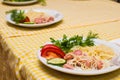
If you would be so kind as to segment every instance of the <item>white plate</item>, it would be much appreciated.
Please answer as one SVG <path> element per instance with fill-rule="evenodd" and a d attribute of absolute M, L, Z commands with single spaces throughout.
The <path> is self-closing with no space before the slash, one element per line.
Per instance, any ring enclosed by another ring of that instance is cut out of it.
<path fill-rule="evenodd" d="M 32 11 L 39 12 L 43 12 L 49 15 L 54 17 L 54 21 L 49 22 L 40 24 L 23 24 L 21 23 L 17 24 L 13 21 L 11 19 L 11 13 L 7 14 L 6 17 L 7 21 L 12 24 L 19 26 L 26 27 L 33 27 L 31 28 L 38 27 L 42 27 L 50 25 L 58 22 L 62 20 L 63 16 L 62 14 L 57 11 L 53 10 L 43 9 L 28 9 L 23 11 L 25 11 L 25 13 L 26 13 L 32 10 Z"/>
<path fill-rule="evenodd" d="M 98 75 L 108 73 L 116 70 L 120 68 L 120 63 L 119 61 L 119 65 L 110 66 L 110 67 L 100 70 L 88 70 L 90 71 L 86 70 L 73 70 L 67 69 L 60 67 L 48 64 L 47 63 L 46 59 L 40 56 L 41 54 L 39 49 L 37 56 L 38 55 L 39 60 L 45 65 L 51 68 L 52 69 L 66 73 L 70 74 L 79 75 Z M 114 51 L 117 57 L 120 57 L 120 47 L 116 45 L 113 43 L 108 42 L 103 40 L 95 39 L 95 44 L 103 44 L 112 48 Z"/>
<path fill-rule="evenodd" d="M 38 1 L 39 0 L 34 0 L 21 2 L 18 2 L 6 1 L 3 0 L 3 3 L 13 5 L 25 5 L 34 3 Z"/>

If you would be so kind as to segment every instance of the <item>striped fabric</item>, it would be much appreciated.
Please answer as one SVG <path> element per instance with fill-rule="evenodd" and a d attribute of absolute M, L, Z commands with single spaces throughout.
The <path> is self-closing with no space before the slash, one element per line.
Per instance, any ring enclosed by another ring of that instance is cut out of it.
<path fill-rule="evenodd" d="M 63 30 L 65 31 L 61 30 L 47 33 L 45 33 L 41 35 L 40 34 L 29 36 L 15 37 L 3 39 L 5 40 L 2 43 L 6 44 L 5 50 L 9 49 L 10 50 L 8 55 L 13 58 L 11 59 L 9 58 L 10 61 L 10 65 L 12 61 L 14 65 L 16 65 L 15 69 L 16 69 L 17 78 L 18 77 L 20 77 L 20 73 L 25 79 L 26 80 L 59 80 L 77 80 L 81 79 L 82 80 L 88 80 L 88 78 L 91 80 L 96 80 L 97 77 L 97 80 L 102 80 L 100 79 L 108 80 L 112 78 L 114 80 L 120 79 L 120 74 L 119 76 L 120 70 L 118 70 L 114 72 L 104 75 L 88 77 L 78 76 L 70 75 L 59 72 L 51 69 L 45 66 L 38 60 L 37 55 L 36 56 L 38 49 L 39 51 L 41 44 L 42 46 L 45 42 L 49 41 L 49 38 L 52 37 L 56 39 L 59 39 L 64 34 L 68 35 L 69 37 L 74 35 L 77 34 L 81 35 L 82 34 L 86 35 L 90 30 L 98 33 L 101 39 L 110 40 L 115 39 L 120 37 L 120 33 L 119 30 L 120 30 L 119 26 L 120 22 L 113 22 L 113 23 L 97 25 L 93 26 L 91 26 L 84 28 L 78 28 Z M 14 55 L 14 56 L 12 55 L 13 53 Z M 16 59 L 14 59 L 15 56 Z M 114 28 L 112 27 L 115 26 Z M 107 29 L 110 28 L 109 30 Z M 104 30 L 106 31 L 103 31 Z"/>
<path fill-rule="evenodd" d="M 119 80 L 120 78 L 120 70 L 115 71 L 111 73 L 105 74 L 107 75 L 91 76 L 87 76 L 89 77 L 83 76 L 79 76 L 67 74 L 53 70 L 47 67 L 41 63 L 37 57 L 37 53 L 40 48 L 40 46 L 44 44 L 45 42 L 49 41 L 49 38 L 52 37 L 56 39 L 60 38 L 65 34 L 70 37 L 76 34 L 86 36 L 86 34 L 90 31 L 92 31 L 98 33 L 101 39 L 110 40 L 118 38 L 120 38 L 120 12 L 117 12 L 120 10 L 120 6 L 119 4 L 112 1 L 106 0 L 100 1 L 102 0 L 85 0 L 87 1 L 80 0 L 82 1 L 76 0 L 47 0 L 48 5 L 46 6 L 40 6 L 40 4 L 37 4 L 25 6 L 11 6 L 0 3 L 0 10 L 2 10 L 1 14 L 0 15 L 0 22 L 1 20 L 0 27 L 0 55 L 0 80 L 17 80 L 15 79 L 22 80 Z M 20 9 L 35 8 L 54 9 L 60 11 L 64 16 L 63 21 L 53 25 L 47 27 L 41 28 L 25 28 L 12 25 L 8 23 L 6 23 L 5 16 L 5 12 L 15 8 Z"/>

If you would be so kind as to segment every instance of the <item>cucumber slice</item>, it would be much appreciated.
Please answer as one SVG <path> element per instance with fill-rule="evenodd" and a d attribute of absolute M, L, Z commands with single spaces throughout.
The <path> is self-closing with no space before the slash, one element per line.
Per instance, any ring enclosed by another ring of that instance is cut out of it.
<path fill-rule="evenodd" d="M 34 22 L 24 22 L 24 24 L 34 24 Z"/>
<path fill-rule="evenodd" d="M 50 64 L 57 65 L 61 65 L 66 63 L 66 60 L 65 60 L 61 58 L 54 58 L 47 60 L 47 63 Z"/>

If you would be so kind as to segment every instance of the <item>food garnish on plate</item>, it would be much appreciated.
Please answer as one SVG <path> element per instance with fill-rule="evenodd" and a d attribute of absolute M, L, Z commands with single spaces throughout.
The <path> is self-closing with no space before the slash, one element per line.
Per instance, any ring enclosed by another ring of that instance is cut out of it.
<path fill-rule="evenodd" d="M 112 48 L 109 47 L 103 44 L 96 45 L 94 42 L 94 39 L 98 38 L 98 34 L 95 34 L 91 32 L 90 31 L 85 39 L 83 36 L 76 35 L 72 37 L 68 38 L 65 34 L 62 39 L 58 40 L 56 40 L 52 38 L 50 38 L 51 42 L 51 44 L 45 44 L 45 45 L 41 47 L 40 54 L 41 52 L 40 56 L 44 57 L 47 61 L 46 63 L 56 66 L 59 66 L 65 68 L 74 70 L 78 69 L 83 70 L 99 70 L 104 69 L 108 67 L 114 65 L 111 63 L 111 59 L 115 56 L 115 54 Z"/>
<path fill-rule="evenodd" d="M 11 13 L 11 20 L 15 22 L 16 24 L 20 23 L 25 24 L 41 24 L 50 22 L 54 21 L 54 17 L 43 12 L 36 12 L 32 11 L 26 12 L 23 10 L 18 10 L 14 9 L 16 10 L 11 10 L 6 13 Z"/>
<path fill-rule="evenodd" d="M 43 12 L 39 12 L 30 11 L 24 15 L 30 16 L 29 17 L 33 23 L 34 22 L 36 24 L 46 23 L 49 22 L 54 21 L 54 17 L 51 16 Z"/>

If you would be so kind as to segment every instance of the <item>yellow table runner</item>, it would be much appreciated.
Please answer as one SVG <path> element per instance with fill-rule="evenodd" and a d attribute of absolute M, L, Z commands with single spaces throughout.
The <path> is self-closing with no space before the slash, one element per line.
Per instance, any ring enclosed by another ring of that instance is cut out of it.
<path fill-rule="evenodd" d="M 82 35 L 80 34 L 86 35 L 90 30 L 98 33 L 100 38 L 102 39 L 109 40 L 115 39 L 120 37 L 120 22 L 111 22 L 113 23 L 102 24 L 100 25 L 90 26 L 86 28 L 81 28 L 67 29 L 63 31 L 63 30 L 56 31 L 47 33 L 34 35 L 30 36 L 26 36 L 18 37 L 8 38 L 4 39 L 2 43 L 6 44 L 7 45 L 3 47 L 6 49 L 10 49 L 9 50 L 13 55 L 14 53 L 14 57 L 11 58 L 17 61 L 14 62 L 18 61 L 17 62 L 15 68 L 16 69 L 16 73 L 20 73 L 25 79 L 26 80 L 49 80 L 47 79 L 54 80 L 89 80 L 108 80 L 119 80 L 120 78 L 120 70 L 118 70 L 114 72 L 102 75 L 96 76 L 87 77 L 85 76 L 79 76 L 71 75 L 59 72 L 51 69 L 42 64 L 38 59 L 36 54 L 40 47 L 42 45 L 46 42 L 49 41 L 49 38 L 52 37 L 56 39 L 58 39 L 64 35 L 62 34 L 65 34 L 69 36 L 69 37 L 75 35 L 75 34 Z M 20 74 L 17 74 L 17 78 L 19 75 Z M 10 58 L 9 58 L 10 60 L 12 59 Z M 12 54 L 11 56 L 13 56 Z M 15 58 L 17 59 L 14 59 Z"/>
<path fill-rule="evenodd" d="M 120 5 L 117 3 L 113 1 L 105 0 L 84 0 L 51 0 L 47 0 L 47 6 L 41 6 L 38 2 L 38 4 L 31 5 L 19 6 L 13 6 L 2 4 L 2 1 L 0 4 L 0 11 L 1 9 L 0 16 L 0 31 L 1 31 L 3 36 L 6 37 L 11 37 L 22 36 L 27 35 L 40 34 L 46 33 L 52 31 L 56 31 L 61 30 L 68 29 L 72 27 L 80 27 L 84 26 L 100 24 L 104 23 L 115 22 L 120 20 Z M 52 25 L 48 27 L 31 29 L 29 28 L 25 28 L 12 25 L 6 22 L 5 13 L 7 11 L 14 9 L 34 9 L 34 8 L 51 9 L 56 10 L 60 12 L 64 15 L 64 17 L 62 21 L 56 24 Z"/>

